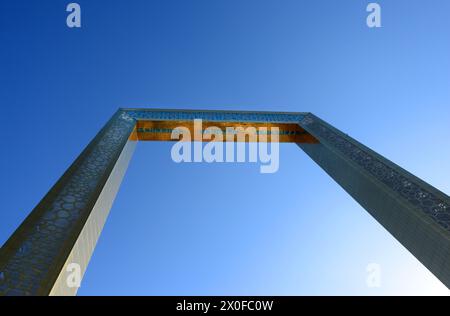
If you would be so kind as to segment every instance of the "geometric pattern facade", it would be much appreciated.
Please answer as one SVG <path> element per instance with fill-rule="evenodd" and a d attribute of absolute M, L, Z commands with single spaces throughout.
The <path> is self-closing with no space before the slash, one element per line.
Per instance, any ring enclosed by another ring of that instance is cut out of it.
<path fill-rule="evenodd" d="M 450 206 L 448 197 L 441 192 L 437 192 L 433 187 L 432 191 L 420 180 L 411 175 L 403 175 L 404 171 L 399 173 L 400 168 L 397 166 L 393 167 L 381 160 L 368 150 L 364 150 L 361 145 L 354 144 L 348 137 L 344 137 L 323 124 L 321 120 L 310 114 L 300 121 L 301 126 L 314 134 L 314 136 L 325 140 L 331 145 L 367 171 L 374 177 L 389 187 L 394 192 L 398 194 L 414 206 L 419 208 L 434 221 L 446 230 L 450 231 Z"/>

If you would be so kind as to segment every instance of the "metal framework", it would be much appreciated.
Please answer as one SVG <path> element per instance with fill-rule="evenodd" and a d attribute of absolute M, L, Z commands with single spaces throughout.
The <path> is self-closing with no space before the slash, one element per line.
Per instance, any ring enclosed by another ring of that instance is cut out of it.
<path fill-rule="evenodd" d="M 188 124 L 196 118 L 212 124 L 231 124 L 235 126 L 253 124 L 279 127 L 286 136 L 279 141 L 296 143 L 302 149 L 443 283 L 450 288 L 450 197 L 426 183 L 310 113 L 249 112 L 237 111 L 201 111 L 145 109 L 119 109 L 7 241 L 0 250 L 0 295 L 75 295 L 78 287 L 70 287 L 66 281 L 71 263 L 77 263 L 84 274 L 125 172 L 137 141 L 142 140 L 168 140 L 172 126 L 176 123 Z"/>

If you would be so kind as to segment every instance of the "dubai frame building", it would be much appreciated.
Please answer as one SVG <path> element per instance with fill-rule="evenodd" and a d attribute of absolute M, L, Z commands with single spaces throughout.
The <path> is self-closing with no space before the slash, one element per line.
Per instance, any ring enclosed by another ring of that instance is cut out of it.
<path fill-rule="evenodd" d="M 202 119 L 204 126 L 235 126 L 278 127 L 280 132 L 279 141 L 295 143 L 310 157 L 441 281 L 450 289 L 450 197 L 310 113 L 299 113 L 141 109 L 119 109 L 100 131 L 46 195 L 0 249 L 0 295 L 75 295 L 78 288 L 69 286 L 67 279 L 71 264 L 76 263 L 80 268 L 80 276 L 84 274 L 115 197 L 137 141 L 171 140 L 171 131 L 178 126 L 184 126 L 192 130 L 194 119 Z"/>

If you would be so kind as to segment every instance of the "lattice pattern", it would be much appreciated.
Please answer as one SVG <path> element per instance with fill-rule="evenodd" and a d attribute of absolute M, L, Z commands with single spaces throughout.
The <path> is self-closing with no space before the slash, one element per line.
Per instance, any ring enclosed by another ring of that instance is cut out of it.
<path fill-rule="evenodd" d="M 189 121 L 195 119 L 201 119 L 207 121 L 236 122 L 246 122 L 263 123 L 267 122 L 274 123 L 298 123 L 304 116 L 304 114 L 275 113 L 253 112 L 233 112 L 211 111 L 175 111 L 153 110 L 149 111 L 143 110 L 127 110 L 127 115 L 137 120 L 178 120 L 182 121 L 184 120 Z"/>
<path fill-rule="evenodd" d="M 33 295 L 37 293 L 42 281 L 48 277 L 49 271 L 57 256 L 61 256 L 66 241 L 74 234 L 78 234 L 74 229 L 79 221 L 83 221 L 87 216 L 86 212 L 90 211 L 86 204 L 94 197 L 94 192 L 101 184 L 102 179 L 108 175 L 108 168 L 114 164 L 135 125 L 135 121 L 124 114 L 112 121 L 110 125 L 81 163 L 56 195 L 45 202 L 46 208 L 41 216 L 33 224 L 34 228 L 27 233 L 16 252 L 9 256 L 6 262 L 0 266 L 0 295 Z"/>
<path fill-rule="evenodd" d="M 366 151 L 324 124 L 313 115 L 309 114 L 301 121 L 300 125 L 315 136 L 321 141 L 325 141 L 354 162 L 367 171 L 374 177 L 410 203 L 419 208 L 433 220 L 446 230 L 450 231 L 450 207 L 449 203 L 438 197 L 417 183 L 411 178 L 403 174 L 397 170 L 385 163 L 383 159 L 373 155 Z"/>

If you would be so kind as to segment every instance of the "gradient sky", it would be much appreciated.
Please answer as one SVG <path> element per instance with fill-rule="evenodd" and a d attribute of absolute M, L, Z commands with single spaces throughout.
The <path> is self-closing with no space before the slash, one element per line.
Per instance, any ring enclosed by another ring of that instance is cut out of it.
<path fill-rule="evenodd" d="M 293 111 L 310 111 L 446 193 L 450 193 L 450 145 L 450 2 L 446 0 L 412 0 L 378 1 L 382 8 L 382 29 L 370 29 L 365 25 L 367 1 L 309 1 L 215 0 L 171 1 L 79 0 L 82 10 L 82 29 L 70 29 L 65 25 L 67 1 L 5 1 L 0 1 L 0 86 L 2 150 L 0 168 L 1 180 L 0 244 L 7 239 L 118 107 L 140 107 Z M 136 151 L 79 291 L 79 295 L 269 295 L 360 294 L 364 295 L 403 294 L 450 294 L 447 289 L 380 225 L 294 144 L 281 145 L 279 172 L 272 174 L 260 174 L 257 164 L 175 164 L 170 157 L 171 143 L 140 143 Z M 368 288 L 366 266 L 375 262 L 381 266 L 381 288 Z"/>

